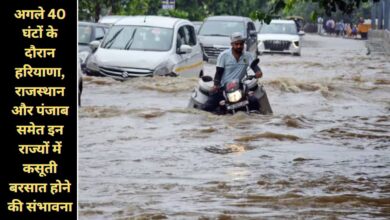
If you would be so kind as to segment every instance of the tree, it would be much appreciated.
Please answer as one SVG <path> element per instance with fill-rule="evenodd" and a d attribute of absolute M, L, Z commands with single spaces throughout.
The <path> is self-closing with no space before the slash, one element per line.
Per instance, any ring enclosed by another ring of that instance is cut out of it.
<path fill-rule="evenodd" d="M 366 3 L 370 0 L 272 0 L 267 11 L 266 12 L 261 10 L 254 11 L 250 16 L 254 19 L 264 20 L 267 24 L 271 21 L 272 17 L 278 14 L 281 10 L 290 11 L 296 4 L 312 2 L 312 3 L 317 5 L 318 9 L 323 10 L 326 15 L 330 17 L 334 13 L 339 11 L 343 14 L 350 15 L 360 7 L 362 3 Z M 315 10 L 310 13 L 311 20 L 316 20 L 318 14 L 318 10 Z M 377 2 L 381 0 L 371 0 L 374 2 Z"/>
<path fill-rule="evenodd" d="M 149 1 L 147 0 L 132 0 L 126 3 L 122 3 L 122 6 L 118 13 L 121 15 L 146 15 L 149 9 Z"/>
<path fill-rule="evenodd" d="M 104 14 L 103 11 L 105 10 L 107 15 L 108 14 L 117 14 L 122 2 L 121 0 L 79 0 L 79 19 L 82 20 L 89 20 L 97 22 L 102 14 Z"/>

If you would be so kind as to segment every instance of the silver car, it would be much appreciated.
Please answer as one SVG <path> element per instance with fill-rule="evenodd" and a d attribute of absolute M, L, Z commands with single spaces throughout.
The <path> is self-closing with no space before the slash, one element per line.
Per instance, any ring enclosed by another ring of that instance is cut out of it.
<path fill-rule="evenodd" d="M 245 46 L 245 50 L 252 53 L 253 57 L 257 57 L 258 53 L 257 48 L 257 33 L 255 25 L 251 19 L 247 17 L 235 16 L 211 16 L 206 19 L 200 28 L 198 33 L 198 37 L 207 58 L 211 61 L 215 61 L 220 53 L 225 50 L 231 47 L 230 40 L 230 35 L 236 32 L 240 32 L 246 37 Z"/>
<path fill-rule="evenodd" d="M 263 24 L 258 34 L 258 49 L 260 54 L 265 53 L 287 53 L 299 56 L 301 55 L 301 42 L 300 35 L 305 34 L 302 32 L 298 32 L 296 24 L 293 20 L 272 20 L 270 24 Z"/>
<path fill-rule="evenodd" d="M 97 47 L 96 52 L 90 56 L 87 62 L 87 74 L 109 76 L 119 80 L 124 80 L 133 77 L 143 76 L 166 75 L 172 76 L 183 75 L 203 75 L 203 59 L 200 45 L 197 41 L 194 27 L 192 23 L 187 20 L 177 18 L 154 16 L 132 16 L 120 20 L 113 25 L 99 46 L 99 42 L 92 42 L 91 45 Z"/>

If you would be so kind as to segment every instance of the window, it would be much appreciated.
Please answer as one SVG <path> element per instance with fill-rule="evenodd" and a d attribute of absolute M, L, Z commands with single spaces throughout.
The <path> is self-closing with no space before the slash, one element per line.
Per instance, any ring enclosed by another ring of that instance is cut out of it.
<path fill-rule="evenodd" d="M 197 45 L 196 44 L 196 36 L 194 28 L 191 26 L 187 25 L 179 28 L 178 32 L 178 36 L 177 43 L 178 41 L 177 48 L 184 44 L 191 46 Z"/>
<path fill-rule="evenodd" d="M 178 31 L 177 38 L 177 43 L 176 47 L 179 48 L 181 47 L 179 46 L 186 44 L 185 33 L 185 27 L 183 26 L 184 27 L 180 27 Z"/>
<path fill-rule="evenodd" d="M 171 48 L 173 29 L 157 27 L 129 26 L 120 26 L 118 25 L 111 28 L 102 44 L 102 48 L 111 49 L 133 50 L 152 51 L 167 51 Z"/>
<path fill-rule="evenodd" d="M 188 30 L 189 39 L 188 44 L 188 45 L 192 46 L 196 45 L 197 41 L 196 40 L 196 36 L 195 32 L 196 34 L 194 27 L 190 26 L 186 26 Z"/>
<path fill-rule="evenodd" d="M 97 27 L 95 30 L 95 40 L 98 40 L 103 39 L 105 33 L 103 29 L 104 28 Z"/>
<path fill-rule="evenodd" d="M 256 31 L 255 25 L 251 22 L 249 22 L 248 25 L 248 35 L 249 33 L 249 32 L 253 30 Z"/>

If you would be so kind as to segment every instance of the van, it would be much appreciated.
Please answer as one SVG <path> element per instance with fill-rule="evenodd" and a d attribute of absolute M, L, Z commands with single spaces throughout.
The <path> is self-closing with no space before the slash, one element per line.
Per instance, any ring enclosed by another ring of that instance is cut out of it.
<path fill-rule="evenodd" d="M 195 30 L 193 24 L 188 20 L 176 18 L 157 16 L 133 16 L 120 19 L 112 26 L 102 42 L 92 42 L 90 46 L 96 50 L 87 60 L 87 74 L 108 76 L 120 80 L 125 80 L 132 77 L 145 76 L 174 76 L 183 75 L 194 76 L 203 75 L 203 60 L 201 48 L 196 36 Z"/>
<path fill-rule="evenodd" d="M 198 38 L 205 53 L 209 61 L 215 61 L 218 57 L 221 52 L 231 47 L 230 40 L 230 36 L 235 32 L 240 32 L 244 35 L 246 39 L 245 46 L 245 50 L 251 53 L 253 57 L 257 57 L 258 53 L 257 46 L 257 33 L 255 25 L 253 21 L 249 17 L 235 16 L 213 16 L 206 18 L 204 22 L 200 28 L 198 34 Z"/>

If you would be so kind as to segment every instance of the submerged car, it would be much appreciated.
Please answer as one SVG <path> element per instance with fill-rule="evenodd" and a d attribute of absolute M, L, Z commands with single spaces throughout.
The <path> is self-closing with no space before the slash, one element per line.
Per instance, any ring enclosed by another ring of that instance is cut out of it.
<path fill-rule="evenodd" d="M 187 20 L 176 18 L 156 16 L 134 16 L 121 19 L 112 26 L 101 44 L 92 41 L 91 45 L 97 50 L 87 59 L 87 74 L 109 76 L 119 80 L 125 80 L 132 77 L 161 75 L 166 76 L 189 75 L 203 75 L 203 59 L 200 45 L 197 40 L 195 30 L 193 24 Z"/>
<path fill-rule="evenodd" d="M 81 65 L 81 67 L 84 71 L 85 67 L 85 63 L 86 59 L 89 55 L 92 52 L 90 46 L 89 48 L 89 43 L 96 40 L 102 40 L 107 32 L 108 32 L 109 26 L 105 25 L 106 24 L 101 24 L 89 22 L 79 22 L 78 25 L 78 54 L 80 59 Z"/>
<path fill-rule="evenodd" d="M 209 60 L 216 60 L 221 52 L 231 47 L 230 41 L 230 37 L 233 33 L 237 32 L 241 32 L 246 39 L 245 44 L 245 50 L 251 53 L 253 57 L 257 57 L 258 53 L 257 48 L 257 33 L 255 25 L 251 19 L 247 17 L 235 16 L 213 16 L 207 18 L 202 25 L 199 30 L 198 35 L 199 40 L 206 55 Z"/>
<path fill-rule="evenodd" d="M 270 53 L 287 53 L 299 56 L 301 55 L 301 42 L 300 35 L 305 34 L 302 32 L 298 32 L 296 24 L 293 20 L 272 20 L 270 24 L 263 24 L 257 36 L 258 40 L 258 49 L 260 54 L 269 52 Z"/>

